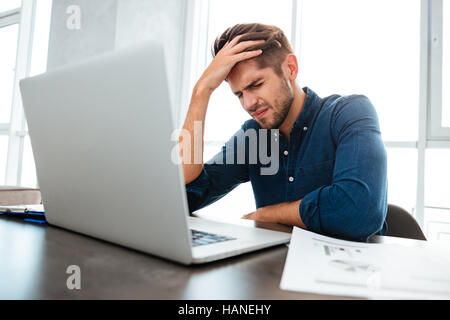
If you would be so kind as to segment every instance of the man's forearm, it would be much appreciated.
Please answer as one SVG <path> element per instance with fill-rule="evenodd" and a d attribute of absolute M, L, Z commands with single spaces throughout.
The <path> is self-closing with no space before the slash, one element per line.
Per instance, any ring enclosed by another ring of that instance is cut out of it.
<path fill-rule="evenodd" d="M 191 101 L 180 139 L 180 152 L 182 163 L 185 185 L 196 179 L 200 174 L 203 168 L 204 124 L 208 105 L 211 94 L 210 90 L 202 86 L 202 83 L 197 83 L 193 91 Z M 196 122 L 200 124 L 202 130 L 199 132 L 195 132 L 195 128 Z M 190 139 L 188 144 L 184 139 Z M 196 134 L 201 136 L 196 138 Z M 201 144 L 197 143 L 201 139 Z"/>
<path fill-rule="evenodd" d="M 278 212 L 278 222 L 283 224 L 300 227 L 304 229 L 307 229 L 305 225 L 301 219 L 299 211 L 299 207 L 301 200 L 297 200 L 299 201 L 280 203 L 279 205 L 275 205 L 273 209 Z"/>
<path fill-rule="evenodd" d="M 245 60 L 250 59 L 262 54 L 262 50 L 257 50 L 245 51 L 253 46 L 264 43 L 264 40 L 246 41 L 239 43 L 240 36 L 238 36 L 226 44 L 215 57 L 209 66 L 202 75 L 194 88 L 188 112 L 180 138 L 180 151 L 183 162 L 183 168 L 185 184 L 189 183 L 196 179 L 201 173 L 203 166 L 203 150 L 204 124 L 209 100 L 212 93 L 226 78 L 233 67 L 238 63 Z M 201 123 L 201 137 L 195 137 L 195 131 L 196 123 Z M 190 143 L 182 143 L 186 136 Z"/>
<path fill-rule="evenodd" d="M 301 219 L 299 211 L 299 207 L 301 200 L 291 202 L 286 202 L 264 207 L 259 208 L 256 212 L 249 214 L 242 218 L 264 222 L 272 222 L 279 223 L 291 226 L 296 226 L 304 229 L 308 229 Z"/>

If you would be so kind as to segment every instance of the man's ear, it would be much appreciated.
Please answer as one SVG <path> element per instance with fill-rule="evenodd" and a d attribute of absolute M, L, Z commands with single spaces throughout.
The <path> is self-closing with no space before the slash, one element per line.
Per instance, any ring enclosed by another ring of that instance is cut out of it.
<path fill-rule="evenodd" d="M 286 75 L 290 81 L 295 81 L 297 77 L 298 73 L 298 64 L 296 56 L 294 54 L 290 54 L 288 55 L 287 55 L 283 63 Z"/>

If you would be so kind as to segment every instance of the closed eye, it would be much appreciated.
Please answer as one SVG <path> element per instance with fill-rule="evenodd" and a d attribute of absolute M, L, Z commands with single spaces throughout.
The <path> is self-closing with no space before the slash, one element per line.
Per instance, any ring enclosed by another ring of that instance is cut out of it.
<path fill-rule="evenodd" d="M 253 82 L 244 89 L 245 90 L 249 90 L 255 88 L 257 88 L 263 85 L 264 81 L 263 81 L 260 79 Z M 234 92 L 234 94 L 240 99 L 242 96 L 242 92 L 240 91 Z M 260 82 L 259 82 L 257 81 L 262 81 Z"/>

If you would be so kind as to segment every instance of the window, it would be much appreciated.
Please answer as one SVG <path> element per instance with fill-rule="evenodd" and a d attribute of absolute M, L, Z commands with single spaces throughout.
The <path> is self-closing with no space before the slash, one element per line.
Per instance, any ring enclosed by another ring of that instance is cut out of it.
<path fill-rule="evenodd" d="M 327 0 L 304 0 L 301 11 L 300 58 L 300 81 L 303 85 L 308 86 L 322 97 L 334 94 L 344 95 L 357 93 L 366 95 L 373 103 L 380 119 L 381 132 L 385 141 L 417 141 L 418 135 L 420 28 L 420 0 L 413 0 L 343 0 L 339 1 Z"/>
<path fill-rule="evenodd" d="M 417 161 L 418 159 L 417 154 L 418 152 L 416 148 L 387 148 L 388 164 L 388 199 L 389 203 L 392 203 L 402 207 L 412 214 L 416 205 L 417 179 Z"/>
<path fill-rule="evenodd" d="M 2 43 L 2 49 L 0 52 L 0 86 L 2 89 L 0 92 L 0 123 L 9 123 L 11 115 L 15 71 L 16 61 L 17 45 L 19 25 L 17 23 L 0 28 L 0 43 Z"/>
<path fill-rule="evenodd" d="M 0 53 L 0 149 L 1 156 L 0 163 L 0 184 L 36 187 L 37 183 L 34 160 L 28 135 L 27 128 L 21 101 L 18 83 L 23 78 L 41 73 L 46 70 L 46 62 L 52 0 L 18 0 L 2 0 L 0 7 L 0 42 L 2 46 Z"/>
<path fill-rule="evenodd" d="M 3 12 L 15 9 L 21 7 L 21 0 L 2 0 L 2 1 L 0 4 L 0 12 Z"/>
<path fill-rule="evenodd" d="M 450 149 L 430 149 L 426 151 L 425 172 L 426 176 L 425 185 L 425 204 L 427 207 L 444 208 L 450 208 L 450 192 L 449 194 L 450 186 L 450 170 L 449 166 L 450 160 Z"/>
<path fill-rule="evenodd" d="M 7 157 L 8 141 L 8 136 L 4 135 L 0 135 L 0 168 L 2 168 L 2 170 L 0 170 L 0 181 L 4 181 L 5 179 L 5 172 Z"/>
<path fill-rule="evenodd" d="M 450 159 L 450 96 L 449 92 L 450 80 L 450 6 L 449 1 L 433 0 L 427 2 L 430 20 L 430 26 L 428 44 L 429 55 L 428 60 L 429 67 L 428 74 L 430 84 L 428 94 L 429 104 L 427 109 L 429 116 L 427 123 L 426 137 L 427 147 L 425 153 L 423 167 L 424 189 L 424 227 L 430 240 L 450 240 L 450 202 L 448 197 L 450 170 L 448 163 Z"/>
<path fill-rule="evenodd" d="M 430 101 L 430 115 L 428 133 L 430 140 L 437 140 L 441 141 L 450 139 L 450 96 L 449 92 L 450 78 L 450 63 L 449 59 L 450 51 L 450 5 L 448 1 L 436 0 L 430 1 L 431 23 L 431 27 L 430 34 L 431 36 L 429 48 L 430 52 L 430 67 L 429 74 L 431 87 L 429 95 Z"/>
<path fill-rule="evenodd" d="M 442 73 L 443 71 L 442 92 L 442 123 L 441 123 L 443 127 L 450 127 L 450 4 L 448 1 L 444 1 L 443 4 L 443 66 Z"/>
<path fill-rule="evenodd" d="M 19 37 L 20 7 L 20 1 L 9 1 L 0 2 L 0 42 L 2 45 L 0 52 L 0 183 L 4 183 L 6 177 L 8 157 L 8 148 L 10 140 L 10 125 L 14 96 L 14 92 L 17 57 L 18 41 Z"/>
<path fill-rule="evenodd" d="M 29 136 L 26 136 L 24 143 L 24 150 L 22 164 L 21 186 L 26 186 L 33 187 L 37 186 L 36 167 L 35 169 L 34 157 L 33 155 Z"/>
<path fill-rule="evenodd" d="M 424 225 L 427 238 L 427 240 L 431 241 L 438 240 L 450 241 L 450 218 L 449 211 L 444 209 L 436 208 L 425 208 L 425 221 Z"/>

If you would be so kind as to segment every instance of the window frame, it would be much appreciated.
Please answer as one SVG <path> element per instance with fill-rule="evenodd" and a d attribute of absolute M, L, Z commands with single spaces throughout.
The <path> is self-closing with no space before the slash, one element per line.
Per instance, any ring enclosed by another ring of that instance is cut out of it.
<path fill-rule="evenodd" d="M 21 10 L 20 8 L 16 8 L 11 10 L 0 12 L 0 28 L 9 26 L 20 22 L 20 14 Z"/>
<path fill-rule="evenodd" d="M 16 24 L 20 24 L 20 12 L 21 12 L 20 8 L 15 8 L 17 9 L 7 10 L 9 11 L 0 12 L 0 28 L 7 27 Z M 8 123 L 0 123 L 0 135 L 9 135 L 10 123 L 11 122 L 6 122 Z"/>
<path fill-rule="evenodd" d="M 428 139 L 433 145 L 433 141 L 450 141 L 450 127 L 442 127 L 442 120 L 443 113 L 442 94 L 443 66 L 443 0 L 430 0 L 428 4 L 429 16 L 430 16 L 429 29 L 429 42 L 430 70 L 429 77 L 430 81 L 429 88 L 429 112 L 428 135 Z"/>
<path fill-rule="evenodd" d="M 22 6 L 12 10 L 0 13 L 0 26 L 2 27 L 13 24 L 18 23 L 19 27 L 18 41 L 12 101 L 10 122 L 0 126 L 0 134 L 9 136 L 6 166 L 5 180 L 4 185 L 15 186 L 20 185 L 22 176 L 22 168 L 24 149 L 24 141 L 28 133 L 25 129 L 26 127 L 26 122 L 22 104 L 19 86 L 19 81 L 30 75 L 31 55 L 33 41 L 36 0 L 22 0 Z"/>

